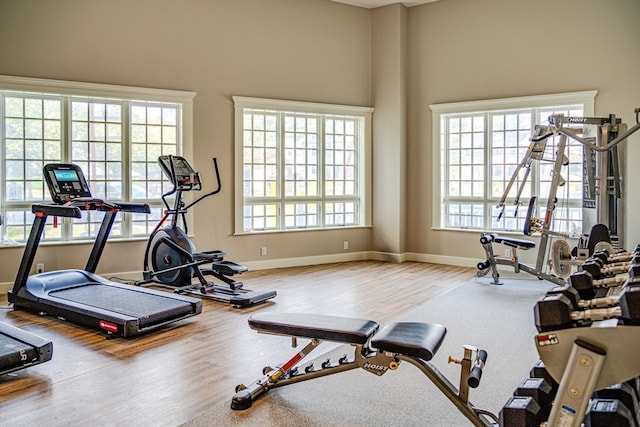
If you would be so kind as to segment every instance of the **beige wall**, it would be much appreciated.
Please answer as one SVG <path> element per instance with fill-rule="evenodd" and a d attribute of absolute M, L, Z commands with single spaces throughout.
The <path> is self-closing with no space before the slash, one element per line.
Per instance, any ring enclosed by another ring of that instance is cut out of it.
<path fill-rule="evenodd" d="M 205 182 L 212 182 L 211 157 L 219 157 L 224 191 L 196 207 L 195 214 L 196 245 L 201 249 L 225 249 L 235 261 L 263 266 L 294 263 L 296 258 L 319 262 L 341 256 L 372 256 L 385 251 L 401 257 L 472 264 L 483 255 L 476 233 L 432 231 L 431 168 L 431 118 L 428 106 L 435 103 L 597 89 L 596 114 L 614 113 L 631 123 L 633 107 L 640 106 L 640 57 L 637 53 L 640 36 L 640 3 L 636 0 L 445 0 L 411 8 L 395 5 L 373 11 L 323 0 L 0 0 L 0 74 L 194 91 L 194 166 L 202 172 Z M 374 107 L 374 228 L 240 236 L 233 236 L 233 95 L 323 102 Z M 99 273 L 140 271 L 144 242 L 108 244 Z M 36 259 L 51 268 L 83 267 L 86 246 L 44 247 Z M 0 248 L 0 283 L 13 281 L 22 250 Z M 629 199 L 627 234 L 632 242 L 640 242 L 640 200 Z M 640 141 L 637 135 L 629 150 L 631 160 L 639 157 Z M 640 169 L 630 171 L 626 181 L 637 181 Z M 268 246 L 268 257 L 259 257 L 259 247 Z M 351 243 L 348 251 L 342 250 L 345 239 Z"/>
<path fill-rule="evenodd" d="M 407 103 L 407 29 L 408 9 L 399 3 L 387 7 L 375 9 L 372 14 L 372 91 L 375 108 L 373 124 L 373 186 L 375 190 L 373 209 L 372 249 L 385 253 L 400 254 L 406 252 L 406 209 L 405 202 L 407 137 L 406 133 L 407 115 L 406 107 Z"/>

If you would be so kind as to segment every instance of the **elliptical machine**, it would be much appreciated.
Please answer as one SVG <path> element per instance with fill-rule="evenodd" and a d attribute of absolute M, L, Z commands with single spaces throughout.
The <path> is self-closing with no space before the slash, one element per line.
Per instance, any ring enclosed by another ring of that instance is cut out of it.
<path fill-rule="evenodd" d="M 204 199 L 221 192 L 221 181 L 216 157 L 213 161 L 217 184 L 215 189 L 199 197 L 187 205 L 182 197 L 185 191 L 199 191 L 203 188 L 199 173 L 194 170 L 183 156 L 163 155 L 158 158 L 158 162 L 164 174 L 173 183 L 173 188 L 161 196 L 166 209 L 163 216 L 150 236 L 145 252 L 144 263 L 143 280 L 136 282 L 136 285 L 154 283 L 160 286 L 172 288 L 177 293 L 185 293 L 231 304 L 235 307 L 244 307 L 266 301 L 275 297 L 277 291 L 254 291 L 243 288 L 243 283 L 231 278 L 248 270 L 246 267 L 223 259 L 228 254 L 219 250 L 198 252 L 188 236 L 186 214 L 190 208 Z M 226 285 L 219 285 L 207 280 L 204 276 L 212 276 Z M 172 207 L 166 199 L 175 194 Z M 179 217 L 183 228 L 178 225 Z M 193 284 L 194 275 L 198 282 Z"/>

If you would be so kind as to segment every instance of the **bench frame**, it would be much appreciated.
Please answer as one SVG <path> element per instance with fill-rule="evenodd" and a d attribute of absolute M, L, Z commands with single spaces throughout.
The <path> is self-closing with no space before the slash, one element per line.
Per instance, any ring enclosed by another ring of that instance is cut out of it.
<path fill-rule="evenodd" d="M 478 263 L 477 277 L 481 277 L 486 276 L 490 269 L 493 279 L 492 284 L 502 285 L 497 267 L 499 265 L 513 266 L 515 274 L 524 271 L 543 280 L 551 282 L 559 286 L 563 286 L 567 283 L 563 278 L 550 274 L 544 273 L 544 265 L 546 250 L 546 245 L 548 234 L 543 235 L 543 240 L 544 250 L 539 250 L 535 267 L 519 262 L 518 255 L 518 250 L 527 250 L 535 247 L 535 243 L 527 240 L 500 236 L 498 234 L 482 233 L 480 240 L 486 255 L 485 261 Z M 496 255 L 493 249 L 493 243 L 500 243 L 510 248 L 511 252 L 511 257 L 503 257 Z"/>
<path fill-rule="evenodd" d="M 378 376 L 397 369 L 402 361 L 407 362 L 418 368 L 454 405 L 473 425 L 484 427 L 498 425 L 498 417 L 488 411 L 477 408 L 469 401 L 469 379 L 473 369 L 482 369 L 484 362 L 478 360 L 479 349 L 472 346 L 464 346 L 464 355 L 462 359 L 456 359 L 449 356 L 449 363 L 453 362 L 461 365 L 460 386 L 456 388 L 430 361 L 398 352 L 383 351 L 376 349 L 372 341 L 385 333 L 384 329 L 377 335 L 377 324 L 367 332 L 365 343 L 348 342 L 344 339 L 335 339 L 331 341 L 350 344 L 354 349 L 352 356 L 344 355 L 335 363 L 328 359 L 318 368 L 310 364 L 303 368 L 301 362 L 324 341 L 325 334 L 321 325 L 327 322 L 319 322 L 317 330 L 303 331 L 295 325 L 282 323 L 275 327 L 271 324 L 264 325 L 252 323 L 252 319 L 261 315 L 255 315 L 249 318 L 249 325 L 258 332 L 292 337 L 292 347 L 297 347 L 297 338 L 303 338 L 311 340 L 289 360 L 274 367 L 268 366 L 263 369 L 263 375 L 247 386 L 243 384 L 236 386 L 236 393 L 232 399 L 231 408 L 238 410 L 248 409 L 256 398 L 271 389 L 359 368 Z M 429 349 L 419 349 L 434 355 L 444 337 L 444 332 L 437 338 L 438 342 Z M 309 315 L 312 320 L 332 320 L 335 316 Z M 293 327 L 297 333 L 294 337 L 288 333 Z M 423 323 L 418 325 L 427 327 L 440 325 Z M 286 313 L 276 318 L 285 321 Z M 349 331 L 344 331 L 346 337 Z M 273 312 L 266 315 L 272 316 Z"/>

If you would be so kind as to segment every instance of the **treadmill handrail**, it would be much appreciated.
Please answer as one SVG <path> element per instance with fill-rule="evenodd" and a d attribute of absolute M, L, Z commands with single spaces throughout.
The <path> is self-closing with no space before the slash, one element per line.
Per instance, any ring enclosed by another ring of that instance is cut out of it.
<path fill-rule="evenodd" d="M 82 218 L 82 214 L 81 210 L 76 206 L 65 205 L 49 204 L 33 204 L 32 207 L 32 213 L 39 214 L 63 217 Z"/>
<path fill-rule="evenodd" d="M 96 210 L 103 211 L 114 210 L 122 212 L 143 213 L 147 214 L 151 213 L 150 205 L 144 203 L 122 202 L 110 202 L 99 199 L 91 198 L 78 198 L 64 204 L 36 204 L 32 205 L 32 213 L 41 213 L 52 216 L 82 218 L 82 210 Z"/>
<path fill-rule="evenodd" d="M 122 212 L 145 213 L 147 214 L 151 212 L 149 204 L 143 203 L 139 203 L 119 201 L 118 202 L 108 201 L 96 198 L 75 198 L 64 205 L 77 206 L 86 210 L 94 210 L 105 211 L 114 210 Z"/>
<path fill-rule="evenodd" d="M 145 203 L 121 202 L 116 202 L 117 210 L 122 212 L 143 213 L 150 214 L 151 210 L 149 205 Z"/>

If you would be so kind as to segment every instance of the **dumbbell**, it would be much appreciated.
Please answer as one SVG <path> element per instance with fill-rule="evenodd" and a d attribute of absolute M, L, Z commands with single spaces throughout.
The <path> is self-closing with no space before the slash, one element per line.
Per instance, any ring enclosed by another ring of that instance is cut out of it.
<path fill-rule="evenodd" d="M 543 417 L 539 404 L 530 396 L 512 396 L 503 407 L 500 411 L 499 416 L 499 426 L 520 427 L 539 427 L 547 419 Z"/>
<path fill-rule="evenodd" d="M 584 418 L 584 427 L 636 427 L 635 419 L 632 413 L 623 403 L 616 399 L 605 399 L 597 398 L 591 400 Z"/>
<path fill-rule="evenodd" d="M 518 427 L 531 426 L 539 427 L 541 423 L 547 420 L 549 415 L 555 394 L 551 385 L 546 382 L 544 378 L 527 378 L 517 387 L 512 398 L 509 399 L 500 412 L 500 426 Z"/>
<path fill-rule="evenodd" d="M 618 296 L 603 297 L 597 298 L 583 298 L 578 291 L 572 286 L 559 286 L 551 289 L 545 294 L 546 296 L 559 294 L 564 295 L 570 301 L 572 308 L 582 310 L 586 309 L 597 308 L 613 307 L 618 305 L 619 300 Z"/>
<path fill-rule="evenodd" d="M 619 383 L 614 385 L 594 392 L 593 398 L 606 399 L 614 399 L 619 401 L 633 414 L 636 424 L 640 421 L 638 417 L 639 406 L 638 405 L 638 398 L 635 390 L 631 384 L 624 382 L 626 383 Z"/>
<path fill-rule="evenodd" d="M 595 279 L 601 279 L 608 275 L 626 273 L 630 276 L 636 277 L 636 276 L 640 277 L 640 260 L 635 260 L 634 262 L 609 265 L 610 266 L 604 265 L 599 261 L 595 259 L 589 259 L 582 264 L 580 268 L 584 271 L 588 271 Z"/>
<path fill-rule="evenodd" d="M 615 253 L 611 253 L 605 249 L 598 250 L 593 253 L 592 257 L 600 259 L 605 263 L 623 262 L 627 262 L 632 260 L 635 256 L 640 255 L 640 245 L 636 245 L 636 246 L 633 252 L 628 252 L 624 251 Z"/>
<path fill-rule="evenodd" d="M 579 271 L 568 277 L 568 284 L 575 289 L 576 289 L 581 299 L 593 299 L 596 295 L 596 288 L 604 288 L 615 287 L 621 285 L 628 279 L 628 275 L 618 275 L 611 277 L 600 279 L 594 279 L 592 275 L 587 271 Z"/>
<path fill-rule="evenodd" d="M 636 392 L 636 396 L 640 405 L 640 377 L 635 377 L 625 382 L 630 385 L 632 389 Z M 640 417 L 640 412 L 639 415 Z"/>
<path fill-rule="evenodd" d="M 584 298 L 576 288 L 570 285 L 565 286 L 558 286 L 549 290 L 545 295 L 563 295 L 571 302 L 571 306 L 576 309 L 586 309 L 599 308 L 614 307 L 619 304 L 619 295 L 608 296 L 596 298 Z M 640 286 L 640 280 L 638 279 L 631 281 L 627 280 L 622 289 L 629 287 Z M 640 383 L 638 385 L 640 389 Z"/>
<path fill-rule="evenodd" d="M 617 298 L 618 306 L 613 307 L 588 309 L 580 311 L 574 311 L 576 307 L 564 294 L 555 294 L 547 295 L 537 302 L 534 311 L 535 322 L 538 332 L 544 332 L 586 325 L 594 321 L 616 318 L 621 319 L 625 325 L 640 325 L 640 283 L 624 288 Z"/>
<path fill-rule="evenodd" d="M 552 390 L 550 394 L 554 397 L 557 392 L 559 385 L 551 376 L 547 370 L 544 362 L 540 359 L 534 365 L 531 370 L 529 374 L 530 378 L 539 378 L 544 379 L 546 383 L 550 385 Z"/>
<path fill-rule="evenodd" d="M 630 266 L 640 264 L 640 256 L 637 255 L 630 259 L 626 261 L 608 262 L 594 256 L 590 257 L 584 262 L 590 262 L 594 261 L 600 265 L 602 270 L 602 268 L 609 270 L 619 270 L 624 273 Z"/>
<path fill-rule="evenodd" d="M 543 420 L 548 418 L 555 395 L 552 386 L 542 378 L 527 378 L 520 384 L 514 392 L 514 396 L 529 396 L 533 398 L 540 407 L 540 413 Z"/>

